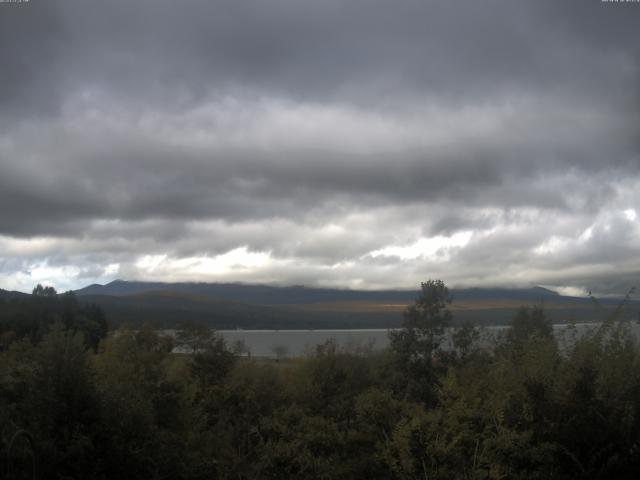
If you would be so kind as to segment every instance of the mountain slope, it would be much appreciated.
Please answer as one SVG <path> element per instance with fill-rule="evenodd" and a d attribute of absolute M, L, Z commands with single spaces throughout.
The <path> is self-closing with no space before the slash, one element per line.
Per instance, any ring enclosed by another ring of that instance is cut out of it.
<path fill-rule="evenodd" d="M 364 328 L 385 328 L 399 325 L 401 316 L 396 312 L 382 311 L 326 311 L 309 309 L 304 305 L 262 305 L 191 296 L 162 291 L 151 292 L 120 296 L 100 295 L 83 295 L 81 300 L 101 306 L 112 326 L 127 324 L 134 326 L 147 322 L 163 328 L 177 328 L 184 321 L 204 322 L 218 329 L 279 329 Z"/>
<path fill-rule="evenodd" d="M 403 309 L 418 297 L 418 290 L 367 291 L 309 288 L 301 286 L 288 287 L 236 284 L 132 282 L 118 280 L 105 285 L 91 285 L 75 292 L 81 299 L 101 305 L 113 325 L 125 323 L 136 325 L 149 321 L 166 328 L 174 328 L 186 320 L 206 322 L 217 328 L 299 329 L 316 328 L 386 328 L 400 326 Z M 528 289 L 485 289 L 477 288 L 452 291 L 454 301 L 451 306 L 456 322 L 470 321 L 483 325 L 507 324 L 521 305 L 543 304 L 549 316 L 556 322 L 577 321 L 589 321 L 602 318 L 606 313 L 596 308 L 590 299 L 562 296 L 548 289 L 537 287 Z M 611 309 L 619 301 L 608 299 L 601 302 L 605 309 Z M 640 303 L 630 302 L 631 310 L 637 310 Z"/>
<path fill-rule="evenodd" d="M 0 299 L 5 300 L 15 299 L 20 298 L 24 298 L 28 296 L 28 294 L 22 292 L 14 291 L 9 291 L 1 289 L 0 290 Z"/>
<path fill-rule="evenodd" d="M 264 285 L 253 285 L 234 283 L 168 283 L 127 281 L 117 280 L 105 285 L 92 285 L 75 291 L 79 296 L 94 295 L 122 296 L 147 293 L 157 291 L 173 292 L 207 298 L 267 305 L 308 304 L 322 302 L 371 301 L 394 301 L 411 303 L 418 297 L 418 290 L 384 290 L 374 291 L 316 288 L 297 286 L 280 287 Z M 538 302 L 550 300 L 559 301 L 570 298 L 574 300 L 588 301 L 588 299 L 575 299 L 571 297 L 563 297 L 550 290 L 539 287 L 527 289 L 483 289 L 477 288 L 452 291 L 454 300 L 514 299 L 529 302 Z"/>

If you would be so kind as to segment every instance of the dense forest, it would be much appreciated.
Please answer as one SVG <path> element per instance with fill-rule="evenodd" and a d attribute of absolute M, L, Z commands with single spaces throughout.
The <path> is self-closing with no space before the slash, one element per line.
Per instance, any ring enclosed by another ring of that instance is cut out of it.
<path fill-rule="evenodd" d="M 635 478 L 640 470 L 640 348 L 619 310 L 606 317 L 595 332 L 563 343 L 554 337 L 550 320 L 541 306 L 524 307 L 513 317 L 510 328 L 489 348 L 479 345 L 479 330 L 470 323 L 454 330 L 454 351 L 441 348 L 445 328 L 452 323 L 449 289 L 439 280 L 423 283 L 418 299 L 405 310 L 401 329 L 390 332 L 390 347 L 383 352 L 344 349 L 329 341 L 304 357 L 282 360 L 251 358 L 202 325 L 186 323 L 175 340 L 161 335 L 148 323 L 137 329 L 122 327 L 109 332 L 107 319 L 98 307 L 83 304 L 72 294 L 59 295 L 52 289 L 38 286 L 28 298 L 0 300 L 0 466 L 9 478 L 80 479 L 508 479 Z M 190 353 L 172 353 L 177 344 Z"/>

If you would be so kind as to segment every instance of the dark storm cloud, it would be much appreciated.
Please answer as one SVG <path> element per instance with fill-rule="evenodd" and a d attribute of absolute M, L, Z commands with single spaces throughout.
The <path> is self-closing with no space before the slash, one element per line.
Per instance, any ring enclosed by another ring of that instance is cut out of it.
<path fill-rule="evenodd" d="M 619 265 L 626 264 L 625 279 L 638 272 L 637 188 L 640 177 L 640 95 L 639 5 L 592 2 L 470 2 L 238 0 L 213 2 L 36 0 L 22 4 L 0 4 L 0 202 L 1 278 L 10 279 L 36 265 L 78 279 L 123 274 L 169 278 L 193 275 L 206 279 L 206 268 L 180 271 L 187 259 L 222 256 L 237 248 L 269 253 L 272 262 L 232 274 L 233 279 L 369 286 L 411 284 L 425 276 L 439 275 L 459 283 L 582 285 L 611 285 Z M 409 254 L 427 238 L 433 238 L 431 255 Z M 458 234 L 470 235 L 468 243 L 455 244 Z"/>
<path fill-rule="evenodd" d="M 92 84 L 139 101 L 163 102 L 179 106 L 180 102 L 197 102 L 208 93 L 245 89 L 298 99 L 360 101 L 384 106 L 405 99 L 444 97 L 459 102 L 535 90 L 564 90 L 578 96 L 593 93 L 599 98 L 630 100 L 637 92 L 627 90 L 626 76 L 637 74 L 637 52 L 632 49 L 637 40 L 635 7 L 601 5 L 597 2 L 522 2 L 486 1 L 482 2 L 364 1 L 299 2 L 292 0 L 191 1 L 181 4 L 164 0 L 114 1 L 56 0 L 3 9 L 1 19 L 3 65 L 7 65 L 3 81 L 5 97 L 32 110 L 34 104 L 48 106 L 40 97 L 44 94 L 59 105 L 70 90 Z"/>

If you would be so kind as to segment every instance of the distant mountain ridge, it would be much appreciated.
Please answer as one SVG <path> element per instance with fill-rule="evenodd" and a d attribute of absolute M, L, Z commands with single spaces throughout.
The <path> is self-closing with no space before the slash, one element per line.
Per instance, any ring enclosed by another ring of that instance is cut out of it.
<path fill-rule="evenodd" d="M 411 303 L 418 297 L 418 289 L 408 290 L 356 290 L 321 288 L 298 286 L 275 286 L 232 283 L 170 283 L 115 280 L 105 285 L 94 284 L 75 291 L 77 296 L 97 295 L 126 296 L 156 292 L 172 292 L 190 296 L 202 297 L 212 299 L 266 305 L 279 305 L 304 304 L 324 302 L 373 301 L 384 300 Z M 547 300 L 557 301 L 563 298 L 568 298 L 572 300 L 588 300 L 571 297 L 564 297 L 553 291 L 540 287 L 535 287 L 527 289 L 473 288 L 468 289 L 452 290 L 453 300 L 514 299 L 530 302 L 539 302 Z"/>
<path fill-rule="evenodd" d="M 0 289 L 0 299 L 6 300 L 25 297 L 29 295 L 25 293 L 16 291 L 11 291 Z"/>
<path fill-rule="evenodd" d="M 160 328 L 178 328 L 185 320 L 205 323 L 219 329 L 321 329 L 394 328 L 401 324 L 405 307 L 413 303 L 419 295 L 419 287 L 409 290 L 385 290 L 371 291 L 307 287 L 303 286 L 276 286 L 233 283 L 171 283 L 116 280 L 104 285 L 94 284 L 74 291 L 81 301 L 98 305 L 103 309 L 112 327 L 124 324 L 137 326 L 147 321 Z M 454 325 L 469 321 L 481 325 L 504 325 L 510 322 L 518 308 L 524 305 L 542 304 L 550 318 L 557 323 L 600 320 L 618 304 L 620 300 L 604 299 L 599 302 L 604 309 L 596 307 L 592 299 L 563 296 L 542 286 L 524 289 L 486 288 L 452 289 Z M 24 293 L 0 290 L 0 300 L 4 302 L 30 296 Z M 637 318 L 640 302 L 632 301 L 627 305 L 630 318 Z"/>

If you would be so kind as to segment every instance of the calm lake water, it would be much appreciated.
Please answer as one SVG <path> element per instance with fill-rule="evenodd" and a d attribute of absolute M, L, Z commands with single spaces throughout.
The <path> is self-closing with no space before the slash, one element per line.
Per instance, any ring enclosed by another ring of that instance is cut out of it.
<path fill-rule="evenodd" d="M 345 330 L 337 329 L 333 330 L 218 330 L 230 346 L 241 340 L 248 348 L 253 356 L 265 357 L 286 356 L 299 356 L 330 339 L 335 340 L 339 346 L 353 350 L 364 349 L 380 350 L 388 345 L 388 329 L 367 329 Z M 595 330 L 601 324 L 597 323 L 582 323 L 572 328 L 565 325 L 554 325 L 554 331 L 561 345 L 570 345 L 575 339 Z M 501 335 L 507 327 L 486 327 L 481 330 L 480 344 L 488 345 Z M 640 337 L 640 325 L 632 322 L 629 326 L 636 337 Z M 451 343 L 450 338 L 446 338 L 442 347 L 450 349 Z"/>

